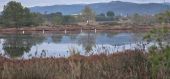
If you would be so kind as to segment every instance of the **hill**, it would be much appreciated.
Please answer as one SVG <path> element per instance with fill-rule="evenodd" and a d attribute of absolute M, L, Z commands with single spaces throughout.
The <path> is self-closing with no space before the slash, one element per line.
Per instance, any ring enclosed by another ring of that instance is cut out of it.
<path fill-rule="evenodd" d="M 99 3 L 87 4 L 93 8 L 93 9 L 97 14 L 102 13 L 106 13 L 108 11 L 113 11 L 117 14 L 128 15 L 126 14 L 130 15 L 135 13 L 144 14 L 150 14 L 150 15 L 158 13 L 170 9 L 170 5 L 165 4 L 161 3 L 148 3 L 142 4 L 127 2 L 115 1 L 111 1 L 113 2 L 105 3 Z M 80 13 L 86 4 L 74 4 L 72 5 L 61 5 L 45 6 L 40 6 L 32 7 L 30 8 L 32 12 L 48 13 L 61 12 L 65 15 L 76 14 Z"/>

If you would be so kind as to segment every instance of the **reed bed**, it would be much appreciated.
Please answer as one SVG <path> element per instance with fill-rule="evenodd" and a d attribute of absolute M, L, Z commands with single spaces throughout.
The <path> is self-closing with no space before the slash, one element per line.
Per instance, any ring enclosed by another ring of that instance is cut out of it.
<path fill-rule="evenodd" d="M 0 57 L 0 79 L 164 79 L 165 74 L 162 73 L 165 71 L 158 72 L 163 74 L 158 74 L 154 78 L 152 75 L 152 66 L 149 60 L 148 55 L 148 54 L 138 50 L 132 51 L 128 50 L 130 51 L 120 52 L 121 53 L 107 54 L 93 55 L 89 56 L 73 55 L 67 58 L 34 58 L 27 60 L 21 60 L 9 59 L 2 57 Z"/>

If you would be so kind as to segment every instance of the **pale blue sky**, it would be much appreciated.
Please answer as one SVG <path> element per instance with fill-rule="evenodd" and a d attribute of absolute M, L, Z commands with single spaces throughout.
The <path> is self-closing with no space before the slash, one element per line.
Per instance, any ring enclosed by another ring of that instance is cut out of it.
<path fill-rule="evenodd" d="M 105 2 L 116 1 L 114 0 L 0 0 L 0 12 L 3 8 L 3 7 L 7 2 L 12 1 L 16 1 L 20 2 L 25 6 L 29 7 L 36 6 L 46 6 L 50 5 L 63 4 L 73 4 L 86 3 L 84 4 L 92 3 Z M 165 1 L 163 0 L 115 0 L 118 1 L 132 2 L 139 3 L 161 3 Z M 170 2 L 170 0 L 166 0 L 166 2 Z"/>

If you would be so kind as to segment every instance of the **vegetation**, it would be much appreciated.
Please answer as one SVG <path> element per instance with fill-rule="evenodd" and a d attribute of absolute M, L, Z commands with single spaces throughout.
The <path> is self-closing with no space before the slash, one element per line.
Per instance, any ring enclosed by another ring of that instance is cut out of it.
<path fill-rule="evenodd" d="M 73 24 L 77 22 L 76 18 L 77 20 L 77 18 L 73 16 L 69 15 L 64 15 L 60 12 L 56 12 L 56 13 L 47 14 L 43 15 L 44 20 L 46 24 L 56 25 L 67 24 Z"/>
<path fill-rule="evenodd" d="M 133 14 L 135 15 L 128 16 L 128 17 L 131 21 L 133 24 L 138 25 L 152 25 L 157 23 L 157 18 L 155 16 L 147 15 Z"/>
<path fill-rule="evenodd" d="M 156 15 L 157 19 L 159 23 L 170 23 L 170 11 L 165 11 L 167 12 L 163 12 Z"/>
<path fill-rule="evenodd" d="M 89 7 L 91 6 L 85 6 L 84 11 L 83 9 L 81 16 L 82 14 L 82 17 L 83 21 L 87 22 L 88 21 L 95 21 L 95 15 L 94 11 Z"/>
<path fill-rule="evenodd" d="M 69 15 L 61 15 L 63 14 L 59 12 L 48 14 L 44 14 L 29 12 L 31 11 L 27 8 L 22 6 L 21 3 L 14 1 L 9 2 L 6 6 L 5 6 L 1 16 L 0 17 L 0 25 L 6 27 L 14 27 L 18 28 L 26 26 L 36 26 L 44 24 L 58 25 L 63 24 L 73 24 L 77 21 L 76 18 L 76 17 Z"/>
<path fill-rule="evenodd" d="M 127 17 L 132 21 L 133 24 L 138 25 L 142 25 L 143 24 L 148 25 L 152 25 L 165 23 L 166 24 L 170 23 L 170 12 L 168 11 L 160 13 L 159 13 L 155 15 L 145 15 L 135 14 Z"/>
<path fill-rule="evenodd" d="M 34 58 L 27 60 L 20 60 L 12 59 L 17 57 L 22 55 L 26 52 L 30 51 L 32 46 L 36 43 L 42 42 L 46 38 L 34 37 L 31 36 L 27 37 L 19 38 L 19 36 L 11 36 L 11 38 L 5 39 L 3 47 L 4 51 L 11 59 L 8 59 L 1 56 L 0 59 L 0 79 L 114 79 L 112 78 L 119 79 L 170 79 L 170 53 L 169 34 L 168 28 L 162 25 L 162 28 L 154 29 L 149 32 L 145 37 L 146 42 L 155 44 L 153 46 L 149 47 L 147 51 L 138 49 L 132 50 L 127 50 L 123 52 L 119 52 L 111 54 L 105 54 L 108 52 L 104 52 L 99 55 L 81 56 L 79 50 L 70 49 L 71 53 L 71 56 L 67 58 L 44 58 L 42 57 L 38 58 Z M 5 6 L 1 16 L 0 24 L 6 27 L 14 27 L 19 28 L 23 26 L 36 26 L 40 24 L 49 24 L 53 25 L 68 24 L 72 24 L 78 22 L 82 20 L 89 23 L 96 20 L 99 21 L 114 21 L 116 16 L 114 12 L 108 11 L 106 14 L 102 13 L 96 16 L 94 12 L 90 7 L 91 6 L 86 6 L 80 15 L 63 15 L 62 13 L 58 12 L 50 14 L 46 14 L 32 13 L 28 8 L 24 7 L 19 3 L 15 1 L 11 1 Z M 167 12 L 161 13 L 153 16 L 149 15 L 142 15 L 136 14 L 127 17 L 133 24 L 138 25 L 146 24 L 147 25 L 155 24 L 159 22 L 161 24 L 166 24 L 170 23 L 170 13 L 168 10 Z M 89 33 L 88 38 L 84 37 L 79 40 L 82 45 L 86 51 L 84 52 L 89 53 L 95 43 L 94 39 Z M 52 37 L 52 41 L 56 42 L 60 41 L 62 37 L 58 36 L 59 37 Z"/>
<path fill-rule="evenodd" d="M 22 6 L 21 3 L 19 3 L 15 1 L 12 1 L 8 3 L 4 8 L 3 13 L 2 11 L 1 22 L 0 21 L 1 25 L 9 27 L 18 27 L 16 28 L 23 26 L 28 26 L 37 25 L 41 23 L 42 22 L 40 16 L 39 18 L 38 14 L 34 13 L 31 13 L 29 9 L 25 7 Z"/>
<path fill-rule="evenodd" d="M 134 50 L 136 51 L 129 51 L 121 52 L 113 54 L 105 55 L 107 54 L 93 55 L 87 57 L 77 54 L 73 55 L 68 58 L 35 58 L 28 60 L 9 60 L 5 58 L 1 57 L 0 60 L 1 64 L 0 67 L 1 79 L 59 79 L 57 78 L 64 79 L 92 79 L 90 78 L 97 79 L 114 79 L 112 78 L 121 79 L 169 79 L 169 74 L 170 76 L 169 69 L 169 54 L 165 52 L 161 54 L 162 53 L 156 52 L 158 51 L 151 52 L 151 50 L 149 54 L 143 52 L 139 50 Z M 166 51 L 170 51 L 168 50 L 166 49 Z"/>
<path fill-rule="evenodd" d="M 150 66 L 148 61 L 147 63 L 147 55 L 138 51 L 132 52 L 134 51 L 127 51 L 122 53 L 109 55 L 103 54 L 99 55 L 95 55 L 87 57 L 82 56 L 78 55 L 74 55 L 68 58 L 44 58 L 46 59 L 38 58 L 34 58 L 30 60 L 9 60 L 1 57 L 0 62 L 1 60 L 0 71 L 1 75 L 1 79 L 114 79 L 112 78 L 121 79 L 128 79 L 132 78 L 137 79 L 149 79 L 151 78 L 149 74 L 150 74 L 149 70 Z"/>
<path fill-rule="evenodd" d="M 108 11 L 107 14 L 108 17 L 114 17 L 115 16 L 114 12 L 110 11 Z"/>
<path fill-rule="evenodd" d="M 96 16 L 96 21 L 118 21 L 118 16 L 116 16 L 114 12 L 110 11 L 109 10 L 106 14 L 102 13 Z"/>
<path fill-rule="evenodd" d="M 166 23 L 170 23 L 170 12 L 168 11 L 164 12 L 154 15 L 144 15 L 138 14 L 123 16 L 124 15 L 120 16 L 116 15 L 113 11 L 109 11 L 105 13 L 103 13 L 97 14 L 89 5 L 85 6 L 85 7 L 80 14 L 70 15 L 64 15 L 60 12 L 53 13 L 49 14 L 46 14 L 49 12 L 45 12 L 45 14 L 36 13 L 30 12 L 30 11 L 27 7 L 23 7 L 21 4 L 21 3 L 15 1 L 11 1 L 6 5 L 5 6 L 1 16 L 0 14 L 0 25 L 6 27 L 14 27 L 18 28 L 28 26 L 48 25 L 53 26 L 57 25 L 72 24 L 78 24 L 82 22 L 89 23 L 96 23 L 96 24 L 101 22 L 101 23 L 105 24 L 105 22 L 107 23 L 114 24 L 125 23 L 137 25 L 152 25 L 161 24 L 162 22 Z"/>

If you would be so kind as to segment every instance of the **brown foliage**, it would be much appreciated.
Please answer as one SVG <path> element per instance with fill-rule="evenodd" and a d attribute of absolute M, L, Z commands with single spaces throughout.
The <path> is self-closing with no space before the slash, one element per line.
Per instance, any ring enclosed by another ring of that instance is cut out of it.
<path fill-rule="evenodd" d="M 28 60 L 11 60 L 1 57 L 0 60 L 0 78 L 3 79 L 150 79 L 150 76 L 149 65 L 147 61 L 147 55 L 139 51 L 127 51 L 125 52 L 107 55 L 105 54 L 95 55 L 89 56 L 87 57 L 78 55 L 72 56 L 68 58 L 35 58 Z"/>

